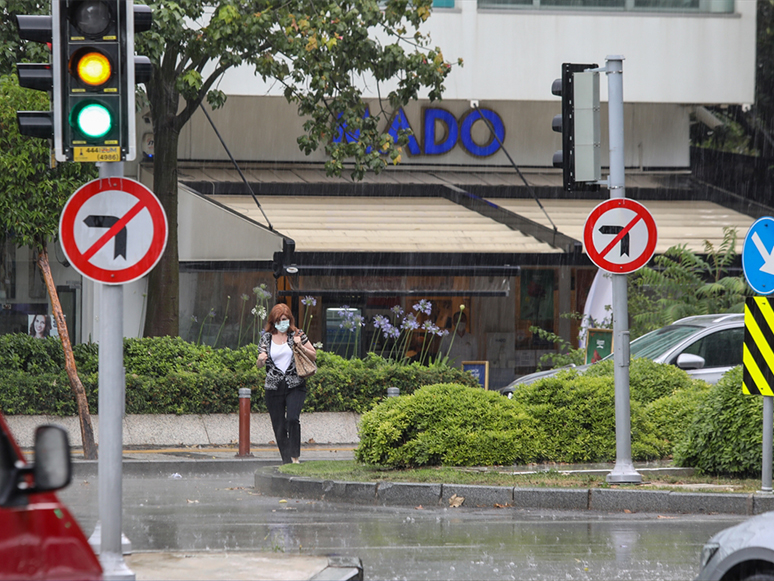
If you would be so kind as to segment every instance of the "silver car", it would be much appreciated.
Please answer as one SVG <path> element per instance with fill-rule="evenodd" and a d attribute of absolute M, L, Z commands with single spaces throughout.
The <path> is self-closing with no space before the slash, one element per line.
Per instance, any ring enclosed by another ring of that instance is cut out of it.
<path fill-rule="evenodd" d="M 701 568 L 696 581 L 718 581 L 725 580 L 748 581 L 774 581 L 774 512 L 768 512 L 751 518 L 735 526 L 723 530 L 716 534 L 704 545 L 701 555 Z"/>
<path fill-rule="evenodd" d="M 744 314 L 717 314 L 687 317 L 667 326 L 644 335 L 631 342 L 630 349 L 631 358 L 647 358 L 659 363 L 672 364 L 687 371 L 692 377 L 714 384 L 730 369 L 742 363 L 744 335 Z M 565 367 L 524 375 L 500 390 L 502 394 L 510 398 L 519 385 L 525 385 L 546 377 L 552 376 Z M 581 372 L 588 368 L 588 365 L 574 367 Z M 612 354 L 605 358 L 612 358 Z"/>

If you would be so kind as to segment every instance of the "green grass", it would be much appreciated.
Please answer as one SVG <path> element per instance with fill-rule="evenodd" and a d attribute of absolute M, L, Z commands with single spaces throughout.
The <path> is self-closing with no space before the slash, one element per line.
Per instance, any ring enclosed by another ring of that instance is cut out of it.
<path fill-rule="evenodd" d="M 605 481 L 605 474 L 565 473 L 555 470 L 533 474 L 516 474 L 502 468 L 474 468 L 436 467 L 398 470 L 369 466 L 353 461 L 311 461 L 298 464 L 288 464 L 279 468 L 283 474 L 327 480 L 366 482 L 399 482 L 438 483 L 475 485 L 531 487 L 580 488 L 612 487 Z M 658 490 L 751 493 L 761 489 L 761 479 L 737 479 L 702 475 L 684 476 L 670 476 L 653 477 L 637 487 Z"/>

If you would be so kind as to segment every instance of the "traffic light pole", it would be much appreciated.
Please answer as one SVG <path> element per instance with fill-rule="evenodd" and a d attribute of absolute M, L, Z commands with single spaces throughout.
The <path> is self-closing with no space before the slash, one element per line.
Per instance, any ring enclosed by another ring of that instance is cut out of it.
<path fill-rule="evenodd" d="M 122 543 L 122 435 L 124 401 L 123 352 L 123 285 L 100 284 L 99 324 L 100 328 L 99 355 L 99 448 L 98 471 L 99 513 L 101 528 L 99 557 L 105 580 L 133 580 L 137 577 L 126 565 L 123 558 Z M 100 178 L 123 177 L 123 162 L 108 162 L 98 164 Z"/>
<path fill-rule="evenodd" d="M 632 461 L 631 440 L 629 365 L 630 357 L 629 346 L 627 274 L 612 274 L 612 295 L 614 346 L 615 418 L 616 430 L 616 464 L 606 479 L 608 483 L 642 483 L 642 477 L 634 468 Z M 607 184 L 610 190 L 610 198 L 625 198 L 624 131 L 623 88 L 623 56 L 606 56 L 606 72 L 608 80 L 609 138 L 610 173 Z"/>

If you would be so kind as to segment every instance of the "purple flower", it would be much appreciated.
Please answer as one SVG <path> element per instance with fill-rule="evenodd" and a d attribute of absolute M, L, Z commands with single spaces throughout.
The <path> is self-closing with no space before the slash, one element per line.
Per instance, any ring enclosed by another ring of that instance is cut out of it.
<path fill-rule="evenodd" d="M 415 330 L 420 327 L 415 315 L 408 314 L 401 324 L 401 329 L 406 330 Z"/>
<path fill-rule="evenodd" d="M 432 334 L 436 334 L 439 330 L 439 328 L 434 324 L 430 321 L 425 321 L 425 323 L 423 323 L 422 328 L 426 331 Z"/>
<path fill-rule="evenodd" d="M 342 305 L 337 312 L 338 316 L 346 319 L 350 319 L 353 315 L 348 305 Z"/>
<path fill-rule="evenodd" d="M 387 339 L 388 338 L 398 339 L 400 335 L 400 331 L 397 327 L 393 326 L 388 330 L 390 331 L 385 331 L 385 335 Z"/>
<path fill-rule="evenodd" d="M 316 299 L 311 296 L 307 296 L 301 299 L 301 303 L 306 306 L 316 306 L 317 304 Z"/>
<path fill-rule="evenodd" d="M 418 304 L 413 305 L 413 309 L 426 315 L 430 315 L 432 311 L 432 303 L 426 299 L 422 299 Z"/>
<path fill-rule="evenodd" d="M 403 314 L 404 312 L 400 305 L 394 305 L 390 310 L 394 315 L 399 316 Z"/>
<path fill-rule="evenodd" d="M 353 322 L 356 327 L 360 327 L 365 325 L 365 320 L 363 316 L 358 314 L 352 317 Z"/>
<path fill-rule="evenodd" d="M 265 290 L 266 286 L 265 284 L 261 284 L 261 285 L 253 288 L 253 291 L 256 295 L 258 299 L 262 300 L 266 300 L 272 298 L 272 294 Z"/>
<path fill-rule="evenodd" d="M 381 328 L 383 335 L 385 339 L 389 338 L 391 333 L 393 329 L 397 329 L 392 324 L 387 321 L 382 324 L 380 328 Z"/>
<path fill-rule="evenodd" d="M 381 315 L 375 315 L 373 318 L 373 326 L 377 329 L 384 328 L 385 325 L 389 325 L 389 322 L 387 318 Z"/>

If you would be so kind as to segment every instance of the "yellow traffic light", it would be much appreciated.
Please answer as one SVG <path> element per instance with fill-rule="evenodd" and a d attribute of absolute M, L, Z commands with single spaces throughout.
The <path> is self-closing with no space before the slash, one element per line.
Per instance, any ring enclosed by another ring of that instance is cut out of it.
<path fill-rule="evenodd" d="M 96 51 L 86 52 L 80 56 L 76 53 L 73 57 L 78 60 L 74 64 L 77 78 L 87 85 L 96 87 L 102 85 L 109 80 L 112 74 L 112 66 L 110 61 L 107 56 L 100 52 Z"/>

